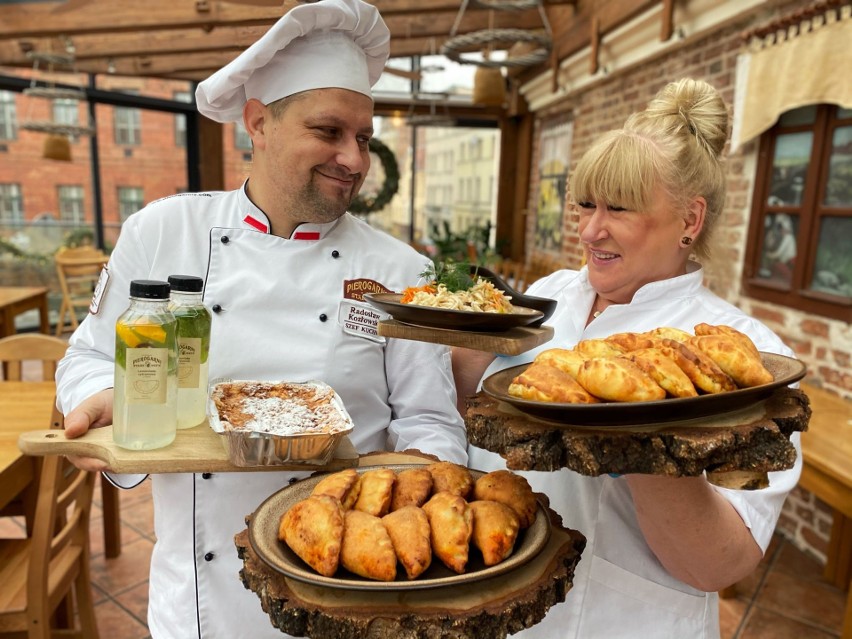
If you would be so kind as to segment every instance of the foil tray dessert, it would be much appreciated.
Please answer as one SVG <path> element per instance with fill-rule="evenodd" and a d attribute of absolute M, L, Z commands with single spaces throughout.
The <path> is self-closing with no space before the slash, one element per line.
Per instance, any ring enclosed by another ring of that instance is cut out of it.
<path fill-rule="evenodd" d="M 240 380 L 218 380 L 212 384 L 208 404 L 208 419 L 212 429 L 220 434 L 231 464 L 242 467 L 302 464 L 309 465 L 324 465 L 328 463 L 339 441 L 353 429 L 353 423 L 340 398 L 329 385 L 318 381 L 310 381 L 301 383 Z"/>

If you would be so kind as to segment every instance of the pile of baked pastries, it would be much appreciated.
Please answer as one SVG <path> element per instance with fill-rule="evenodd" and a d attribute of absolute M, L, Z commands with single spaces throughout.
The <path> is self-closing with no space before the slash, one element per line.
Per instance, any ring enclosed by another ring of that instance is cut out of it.
<path fill-rule="evenodd" d="M 668 397 L 685 398 L 763 385 L 773 381 L 773 375 L 765 368 L 759 352 L 749 337 L 729 326 L 701 323 L 694 326 L 694 335 L 677 328 L 662 327 L 643 333 L 618 333 L 603 339 L 580 340 L 573 349 L 554 348 L 540 352 L 531 365 L 511 381 L 507 393 L 522 399 L 559 403 L 638 402 L 662 400 Z"/>
<path fill-rule="evenodd" d="M 396 579 L 398 565 L 402 566 L 408 580 L 415 579 L 428 569 L 434 556 L 455 573 L 464 574 L 467 568 L 472 546 L 478 549 L 486 566 L 496 565 L 511 555 L 520 531 L 532 525 L 536 517 L 537 501 L 526 479 L 507 470 L 494 471 L 475 479 L 468 468 L 449 462 L 438 462 L 398 471 L 388 468 L 376 468 L 359 473 L 354 469 L 339 471 L 319 480 L 309 497 L 296 503 L 281 517 L 278 536 L 308 565 L 323 576 L 333 577 L 340 567 L 367 579 L 392 581 Z"/>

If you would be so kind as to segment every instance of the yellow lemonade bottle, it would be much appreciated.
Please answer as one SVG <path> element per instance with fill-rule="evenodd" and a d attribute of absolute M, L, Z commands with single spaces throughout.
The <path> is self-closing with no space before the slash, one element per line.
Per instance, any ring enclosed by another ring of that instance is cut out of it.
<path fill-rule="evenodd" d="M 170 288 L 168 283 L 154 280 L 132 280 L 130 286 L 130 305 L 116 322 L 113 427 L 113 441 L 121 447 L 136 450 L 148 450 L 167 446 L 175 439 L 177 424 L 177 321 L 168 306 Z"/>
<path fill-rule="evenodd" d="M 177 321 L 178 371 L 177 429 L 191 428 L 205 422 L 206 412 L 208 377 L 208 361 L 212 315 L 202 302 L 203 279 L 195 276 L 179 275 L 172 275 L 167 279 L 171 289 L 170 308 Z"/>

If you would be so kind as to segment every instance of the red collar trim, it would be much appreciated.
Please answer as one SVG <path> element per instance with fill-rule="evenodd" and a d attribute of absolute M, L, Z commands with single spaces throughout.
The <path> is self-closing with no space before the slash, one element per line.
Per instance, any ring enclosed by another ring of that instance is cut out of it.
<path fill-rule="evenodd" d="M 243 221 L 258 230 L 264 233 L 269 233 L 269 228 L 266 224 L 248 214 Z"/>
<path fill-rule="evenodd" d="M 318 240 L 322 238 L 320 232 L 298 231 L 293 234 L 292 239 L 295 240 Z"/>

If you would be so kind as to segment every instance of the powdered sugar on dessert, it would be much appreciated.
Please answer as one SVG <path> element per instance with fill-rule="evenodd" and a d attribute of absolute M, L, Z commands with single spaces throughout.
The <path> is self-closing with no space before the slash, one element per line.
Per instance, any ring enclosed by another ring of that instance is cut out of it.
<path fill-rule="evenodd" d="M 334 391 L 327 385 L 320 383 L 229 382 L 216 385 L 212 396 L 220 423 L 228 430 L 249 431 L 284 436 L 321 433 L 334 433 L 351 427 L 351 422 L 335 401 Z"/>

